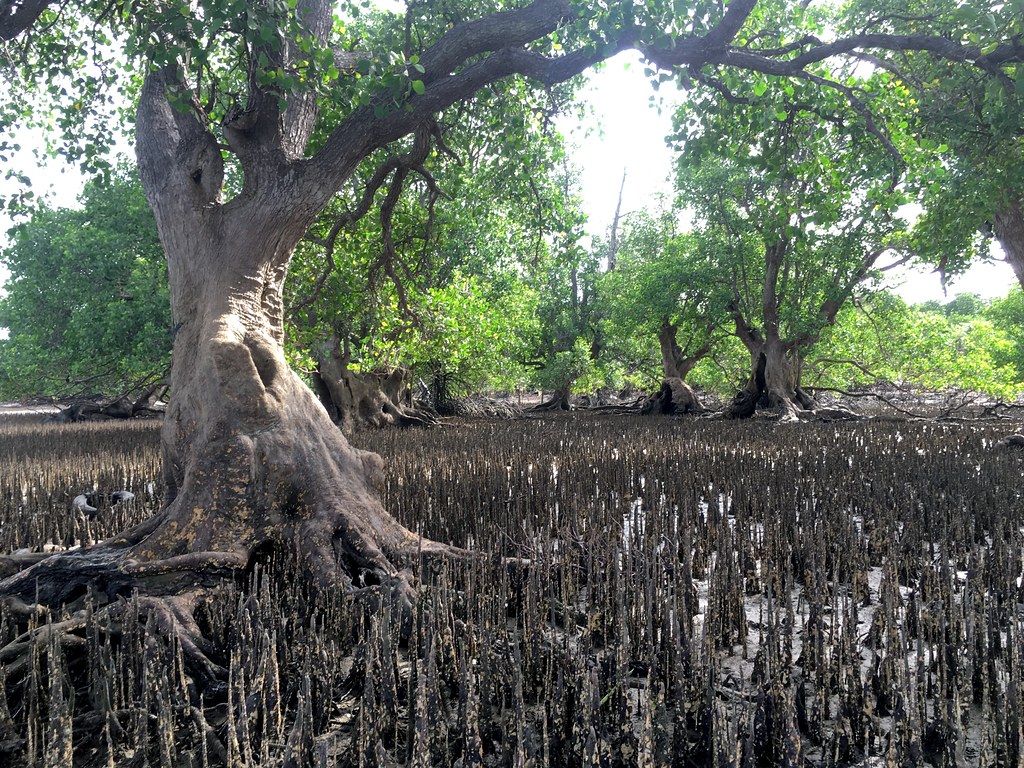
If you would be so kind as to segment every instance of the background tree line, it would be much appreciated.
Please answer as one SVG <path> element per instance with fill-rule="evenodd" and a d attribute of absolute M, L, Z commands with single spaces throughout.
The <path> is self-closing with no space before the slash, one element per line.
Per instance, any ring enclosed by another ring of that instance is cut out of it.
<path fill-rule="evenodd" d="M 740 236 L 726 219 L 689 227 L 679 206 L 627 214 L 619 225 L 614 266 L 609 270 L 606 240 L 582 247 L 582 215 L 573 194 L 571 173 L 561 164 L 546 179 L 524 178 L 521 188 L 494 185 L 494 170 L 454 166 L 473 206 L 440 201 L 427 239 L 418 198 L 411 198 L 402 214 L 402 277 L 389 278 L 377 263 L 381 246 L 367 230 L 344 232 L 346 252 L 362 255 L 323 267 L 325 243 L 315 231 L 294 260 L 288 346 L 291 362 L 313 385 L 335 355 L 351 371 L 384 376 L 399 368 L 403 382 L 432 404 L 476 393 L 530 389 L 579 394 L 608 390 L 654 391 L 664 377 L 678 377 L 717 399 L 728 400 L 749 383 L 752 354 L 735 328 L 761 324 L 765 248 L 754 232 Z M 44 395 L 114 394 L 166 371 L 173 339 L 166 286 L 166 268 L 145 198 L 127 170 L 105 183 L 88 184 L 78 209 L 41 208 L 15 229 L 3 259 L 13 275 L 0 302 L 0 323 L 11 335 L 0 343 L 0 399 L 12 400 Z M 923 394 L 960 388 L 1010 402 L 1024 389 L 1024 291 L 1014 287 L 1005 298 L 986 302 L 971 293 L 911 306 L 887 289 L 880 273 L 862 281 L 831 319 L 815 312 L 825 289 L 796 281 L 833 280 L 836 251 L 822 248 L 801 254 L 782 306 L 789 334 L 816 334 L 799 349 L 802 385 L 814 392 L 856 392 L 883 382 Z M 740 189 L 731 199 L 741 206 L 765 201 L 762 193 Z M 706 182 L 723 189 L 722 166 Z M 549 197 L 538 196 L 541 182 Z"/>

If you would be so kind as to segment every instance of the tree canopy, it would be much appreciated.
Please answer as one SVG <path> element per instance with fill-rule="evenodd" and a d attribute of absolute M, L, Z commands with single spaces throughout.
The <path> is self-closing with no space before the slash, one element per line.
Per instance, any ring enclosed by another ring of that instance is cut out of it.
<path fill-rule="evenodd" d="M 42 208 L 12 232 L 13 242 L 1 257 L 11 273 L 0 301 L 0 326 L 9 329 L 10 339 L 0 343 L 0 398 L 12 399 L 40 395 L 115 393 L 134 380 L 166 373 L 172 341 L 166 266 L 151 212 L 136 181 L 127 175 L 117 177 L 110 185 L 90 184 L 83 193 L 81 210 Z"/>

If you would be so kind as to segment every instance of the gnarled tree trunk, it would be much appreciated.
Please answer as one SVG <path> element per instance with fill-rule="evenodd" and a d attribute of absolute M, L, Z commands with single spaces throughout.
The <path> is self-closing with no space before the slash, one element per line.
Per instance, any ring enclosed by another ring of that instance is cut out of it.
<path fill-rule="evenodd" d="M 295 245 L 362 161 L 401 138 L 414 135 L 417 146 L 433 140 L 434 115 L 497 80 L 524 71 L 544 83 L 562 82 L 593 63 L 588 57 L 534 58 L 524 46 L 555 31 L 572 10 L 566 2 L 545 0 L 455 26 L 419 55 L 420 88 L 410 89 L 397 109 L 394 93 L 381 93 L 329 126 L 313 157 L 306 152 L 318 120 L 317 88 L 282 90 L 265 74 L 305 69 L 310 47 L 292 41 L 309 38 L 319 50 L 331 50 L 334 4 L 325 0 L 295 0 L 283 16 L 257 5 L 281 25 L 277 32 L 241 47 L 237 71 L 249 76 L 231 96 L 235 106 L 215 129 L 193 84 L 203 77 L 191 62 L 156 44 L 159 61 L 145 61 L 136 122 L 136 149 L 142 185 L 153 210 L 168 263 L 175 342 L 171 381 L 172 397 L 161 434 L 166 507 L 144 523 L 93 547 L 50 557 L 6 558 L 2 572 L 25 568 L 0 582 L 0 595 L 11 608 L 31 616 L 30 602 L 64 607 L 70 611 L 102 610 L 135 591 L 150 597 L 153 614 L 197 658 L 199 630 L 190 612 L 207 587 L 248 569 L 268 548 L 293 553 L 315 582 L 329 589 L 388 585 L 404 601 L 411 599 L 410 563 L 423 555 L 453 555 L 454 549 L 415 536 L 385 512 L 373 484 L 381 477 L 381 458 L 352 448 L 312 393 L 286 364 L 283 348 L 282 288 Z M 396 184 L 422 160 L 418 152 L 383 158 L 356 211 L 363 215 L 389 177 Z M 224 152 L 231 152 L 241 172 L 242 188 L 229 202 L 224 200 Z M 334 52 L 339 68 L 355 70 L 356 53 Z"/>
<path fill-rule="evenodd" d="M 76 554 L 46 560 L 4 582 L 5 595 L 56 605 L 83 595 L 86 581 L 100 604 L 138 590 L 167 596 L 220 580 L 226 572 L 247 568 L 256 554 L 280 546 L 296 552 L 306 569 L 325 586 L 357 588 L 389 582 L 404 594 L 409 588 L 408 574 L 402 571 L 421 547 L 432 548 L 385 513 L 373 485 L 383 466 L 378 456 L 352 448 L 311 391 L 287 365 L 283 352 L 281 289 L 292 243 L 269 236 L 256 217 L 241 211 L 236 215 L 159 221 L 169 261 L 176 335 L 171 385 L 174 394 L 163 424 L 162 446 L 167 505 L 158 515 L 131 531 Z"/>
<path fill-rule="evenodd" d="M 695 413 L 704 413 L 705 409 L 693 388 L 684 381 L 686 377 L 699 361 L 708 355 L 712 349 L 709 342 L 690 354 L 680 346 L 677 339 L 678 327 L 665 318 L 659 331 L 659 342 L 661 350 L 664 379 L 660 390 L 646 401 L 641 408 L 642 413 L 678 414 Z"/>
<path fill-rule="evenodd" d="M 730 418 L 745 418 L 751 416 L 759 405 L 777 410 L 786 419 L 793 419 L 802 411 L 813 411 L 817 406 L 815 400 L 800 385 L 801 360 L 798 353 L 778 339 L 764 342 L 756 352 L 752 352 L 752 373 L 745 386 L 735 397 L 729 411 Z"/>
<path fill-rule="evenodd" d="M 352 447 L 310 390 L 288 366 L 283 352 L 283 286 L 292 252 L 330 192 L 313 177 L 300 184 L 299 166 L 290 166 L 277 147 L 261 148 L 252 140 L 258 126 L 233 135 L 247 166 L 247 189 L 228 205 L 218 202 L 223 169 L 215 140 L 194 117 L 174 112 L 167 99 L 168 73 L 155 71 L 147 79 L 139 111 L 139 163 L 143 184 L 153 209 L 167 259 L 175 337 L 170 401 L 162 428 L 162 457 L 166 507 L 144 523 L 92 548 L 49 558 L 0 582 L 0 592 L 15 609 L 34 602 L 74 610 L 89 590 L 98 607 L 136 591 L 166 599 L 193 594 L 249 568 L 259 555 L 275 549 L 294 554 L 319 586 L 352 590 L 385 584 L 406 602 L 411 594 L 410 564 L 422 553 L 452 553 L 450 548 L 420 539 L 384 511 L 374 486 L 382 476 L 382 459 Z M 184 634 L 194 634 L 187 617 L 174 620 Z M 349 164 L 353 167 L 363 149 L 356 148 Z"/>
<path fill-rule="evenodd" d="M 775 409 L 786 419 L 795 419 L 800 412 L 816 410 L 817 403 L 800 385 L 801 359 L 794 346 L 774 336 L 764 339 L 760 333 L 741 335 L 751 355 L 751 373 L 744 388 L 738 392 L 728 410 L 729 418 L 746 418 L 752 416 L 759 406 Z"/>
<path fill-rule="evenodd" d="M 437 423 L 436 415 L 428 409 L 415 404 L 408 382 L 408 372 L 400 367 L 387 372 L 359 372 L 349 369 L 347 356 L 341 351 L 341 345 L 336 335 L 315 349 L 318 366 L 314 377 L 315 391 L 333 420 L 348 434 L 362 428 L 378 428 L 392 426 L 430 426 Z"/>
<path fill-rule="evenodd" d="M 642 414 L 659 414 L 664 415 L 702 413 L 706 411 L 693 388 L 680 378 L 676 377 L 668 377 L 663 380 L 660 390 L 646 399 L 642 404 L 640 409 Z"/>
<path fill-rule="evenodd" d="M 792 420 L 807 412 L 819 412 L 818 405 L 812 396 L 801 387 L 802 349 L 817 341 L 820 330 L 804 331 L 787 338 L 783 336 L 779 306 L 784 293 L 780 287 L 780 276 L 789 253 L 790 243 L 785 237 L 766 245 L 764 257 L 765 273 L 760 302 L 764 325 L 763 329 L 755 328 L 740 309 L 738 293 L 729 307 L 736 327 L 735 333 L 750 353 L 751 373 L 744 388 L 738 392 L 728 410 L 729 418 L 751 417 L 759 406 L 771 407 L 779 412 L 784 420 Z M 819 329 L 834 323 L 837 312 L 887 248 L 880 248 L 866 254 L 856 269 L 836 281 L 834 294 L 823 301 L 817 309 L 816 323 Z M 829 409 L 829 418 L 847 418 L 855 415 L 842 409 Z"/>

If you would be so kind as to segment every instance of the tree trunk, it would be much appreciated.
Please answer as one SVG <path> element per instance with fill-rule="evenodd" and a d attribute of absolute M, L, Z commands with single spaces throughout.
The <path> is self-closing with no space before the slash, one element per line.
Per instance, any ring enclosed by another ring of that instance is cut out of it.
<path fill-rule="evenodd" d="M 659 342 L 661 350 L 664 379 L 660 390 L 645 401 L 641 407 L 641 413 L 673 414 L 702 413 L 706 411 L 692 387 L 685 383 L 685 378 L 700 360 L 710 352 L 711 346 L 707 344 L 692 355 L 687 355 L 677 342 L 677 327 L 665 318 L 659 331 Z"/>
<path fill-rule="evenodd" d="M 768 339 L 751 350 L 751 374 L 745 387 L 735 397 L 729 409 L 729 418 L 746 418 L 752 416 L 760 405 L 779 411 L 785 420 L 795 419 L 801 411 L 813 411 L 817 407 L 814 399 L 800 387 L 800 357 L 789 345 L 777 339 Z"/>
<path fill-rule="evenodd" d="M 171 384 L 173 395 L 163 424 L 162 445 L 166 508 L 140 526 L 89 549 L 48 559 L 5 580 L 0 589 L 8 597 L 56 606 L 83 597 L 89 584 L 99 605 L 138 590 L 143 594 L 176 595 L 219 582 L 226 574 L 248 569 L 255 555 L 276 548 L 297 553 L 303 568 L 325 588 L 351 589 L 386 583 L 406 598 L 411 588 L 408 567 L 418 552 L 448 552 L 448 548 L 422 540 L 385 513 L 374 486 L 383 476 L 380 456 L 352 448 L 311 391 L 287 365 L 283 352 L 282 287 L 291 246 L 254 224 L 261 216 L 219 216 L 205 228 L 195 221 L 161 228 L 169 263 L 174 321 L 177 326 Z"/>
<path fill-rule="evenodd" d="M 436 416 L 427 409 L 415 406 L 408 382 L 408 372 L 400 367 L 386 373 L 352 371 L 335 335 L 330 340 L 319 346 L 315 352 L 318 361 L 317 380 L 318 396 L 333 420 L 348 434 L 363 428 L 379 428 L 391 426 L 430 426 L 437 423 Z"/>
<path fill-rule="evenodd" d="M 571 389 L 568 385 L 558 389 L 549 400 L 543 402 L 535 406 L 532 410 L 539 411 L 569 411 L 572 409 L 571 400 Z"/>
<path fill-rule="evenodd" d="M 661 389 L 641 404 L 641 414 L 660 414 L 664 415 L 702 413 L 706 411 L 693 388 L 680 378 L 676 377 L 668 377 L 663 380 Z"/>
<path fill-rule="evenodd" d="M 666 378 L 672 378 L 685 379 L 696 362 L 686 357 L 677 341 L 677 327 L 666 319 L 659 330 L 659 342 L 661 351 L 663 372 Z"/>
<path fill-rule="evenodd" d="M 1024 287 L 1024 211 L 1020 200 L 1014 199 L 995 212 L 993 223 L 993 231 L 1004 251 L 1007 261 L 1011 266 L 1021 286 Z"/>

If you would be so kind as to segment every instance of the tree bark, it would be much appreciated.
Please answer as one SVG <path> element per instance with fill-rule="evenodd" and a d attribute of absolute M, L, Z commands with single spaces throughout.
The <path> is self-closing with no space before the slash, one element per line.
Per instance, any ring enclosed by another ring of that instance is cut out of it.
<path fill-rule="evenodd" d="M 408 382 L 408 372 L 400 367 L 385 373 L 352 371 L 335 335 L 329 340 L 319 346 L 315 353 L 318 361 L 317 380 L 322 388 L 318 394 L 333 421 L 349 434 L 363 428 L 381 428 L 391 426 L 430 426 L 437 423 L 436 416 L 427 409 L 415 406 Z"/>
<path fill-rule="evenodd" d="M 814 411 L 817 405 L 813 397 L 800 387 L 801 358 L 792 346 L 776 338 L 769 338 L 751 350 L 751 374 L 745 386 L 735 397 L 728 411 L 729 418 L 746 418 L 752 416 L 759 406 L 774 409 L 786 420 L 796 419 L 800 412 Z"/>
<path fill-rule="evenodd" d="M 675 414 L 680 413 L 702 413 L 706 410 L 691 386 L 684 381 L 687 376 L 701 359 L 707 356 L 712 349 L 709 341 L 692 353 L 680 346 L 677 339 L 678 327 L 665 318 L 659 331 L 659 342 L 661 350 L 664 379 L 660 390 L 641 406 L 641 413 Z"/>
<path fill-rule="evenodd" d="M 1024 210 L 1020 199 L 1012 199 L 996 211 L 993 222 L 993 232 L 1003 249 L 1008 263 L 1010 264 L 1021 286 L 1024 287 Z"/>

